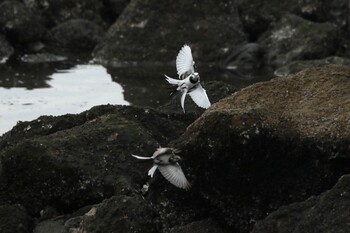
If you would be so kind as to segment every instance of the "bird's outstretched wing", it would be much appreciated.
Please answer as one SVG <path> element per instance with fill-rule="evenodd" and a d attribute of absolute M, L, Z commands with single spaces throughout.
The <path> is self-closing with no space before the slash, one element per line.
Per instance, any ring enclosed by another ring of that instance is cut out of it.
<path fill-rule="evenodd" d="M 187 179 L 186 178 L 179 164 L 177 163 L 174 164 L 158 166 L 158 168 L 161 173 L 168 181 L 174 185 L 179 188 L 186 189 L 186 190 L 190 188 L 191 186 Z"/>
<path fill-rule="evenodd" d="M 176 60 L 176 68 L 180 79 L 184 79 L 185 78 L 190 74 L 194 72 L 194 63 L 192 55 L 191 48 L 187 45 L 185 44 L 181 49 L 178 54 Z"/>
<path fill-rule="evenodd" d="M 205 90 L 201 85 L 200 82 L 198 85 L 190 90 L 188 94 L 190 95 L 192 99 L 199 107 L 207 109 L 208 108 L 212 105 L 211 104 L 209 100 Z"/>
<path fill-rule="evenodd" d="M 174 85 L 178 85 L 178 86 L 182 84 L 184 82 L 182 80 L 178 80 L 170 77 L 166 75 L 164 75 L 166 78 L 166 80 L 169 84 Z"/>

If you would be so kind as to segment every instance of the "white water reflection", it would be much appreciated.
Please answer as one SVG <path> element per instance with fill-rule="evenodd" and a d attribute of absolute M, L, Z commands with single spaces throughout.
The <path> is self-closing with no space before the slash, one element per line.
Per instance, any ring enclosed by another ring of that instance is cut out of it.
<path fill-rule="evenodd" d="M 124 100 L 123 89 L 118 83 L 113 82 L 111 77 L 103 66 L 97 65 L 78 65 L 73 68 L 68 70 L 61 70 L 51 75 L 48 84 L 51 88 L 44 88 L 29 90 L 25 88 L 15 88 L 7 89 L 0 87 L 0 136 L 9 130 L 19 121 L 30 121 L 42 115 L 60 115 L 68 113 L 79 113 L 94 106 L 104 104 L 108 104 L 130 105 Z"/>

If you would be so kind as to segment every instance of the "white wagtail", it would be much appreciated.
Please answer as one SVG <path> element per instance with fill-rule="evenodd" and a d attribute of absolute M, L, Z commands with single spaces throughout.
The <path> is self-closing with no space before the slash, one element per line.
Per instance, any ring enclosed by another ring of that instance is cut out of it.
<path fill-rule="evenodd" d="M 151 157 L 145 157 L 141 156 L 133 155 L 132 156 L 138 159 L 149 160 L 153 159 L 153 164 L 152 168 L 148 171 L 148 175 L 152 177 L 157 169 L 158 168 L 161 174 L 171 183 L 177 187 L 188 190 L 191 186 L 184 174 L 178 162 L 182 158 L 175 154 L 179 152 L 179 151 L 173 148 L 158 148 Z"/>
<path fill-rule="evenodd" d="M 198 73 L 194 71 L 194 65 L 195 63 L 192 56 L 191 49 L 186 43 L 181 49 L 178 54 L 176 60 L 176 64 L 177 72 L 179 76 L 179 79 L 174 79 L 166 75 L 165 75 L 167 82 L 176 88 L 171 92 L 170 96 L 172 96 L 176 93 L 179 93 L 181 97 L 181 106 L 184 112 L 185 112 L 184 104 L 186 95 L 190 95 L 193 101 L 200 107 L 205 109 L 209 108 L 211 104 L 206 93 L 205 89 L 201 86 L 200 81 L 200 77 Z"/>

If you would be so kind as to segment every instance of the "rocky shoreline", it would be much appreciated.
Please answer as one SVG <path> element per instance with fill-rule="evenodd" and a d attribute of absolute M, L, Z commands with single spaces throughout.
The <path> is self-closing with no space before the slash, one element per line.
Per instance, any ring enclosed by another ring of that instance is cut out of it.
<path fill-rule="evenodd" d="M 190 232 L 285 233 L 293 231 L 308 233 L 348 232 L 350 180 L 350 117 L 349 16 L 350 6 L 347 1 L 289 1 L 275 1 L 273 6 L 268 2 L 255 0 L 201 3 L 194 1 L 165 2 L 159 5 L 155 0 L 131 1 L 106 0 L 52 1 L 24 1 L 0 1 L 0 6 L 4 13 L 0 17 L 0 54 L 1 66 L 11 66 L 11 60 L 19 60 L 26 54 L 60 55 L 61 50 L 91 52 L 94 59 L 102 64 L 117 67 L 131 65 L 135 70 L 139 64 L 172 64 L 177 51 L 185 41 L 193 46 L 199 67 L 219 67 L 217 75 L 208 80 L 205 87 L 213 104 L 206 112 L 190 104 L 185 106 L 190 110 L 185 114 L 170 103 L 154 109 L 140 106 L 97 106 L 85 112 L 54 117 L 44 116 L 30 122 L 20 122 L 10 131 L 0 137 L 0 233 L 26 232 L 42 233 L 46 232 L 75 233 L 104 232 L 161 232 L 181 233 Z M 151 155 L 159 146 L 172 146 L 181 150 L 181 166 L 193 187 L 188 191 L 178 189 L 166 181 L 159 173 L 151 180 L 146 176 L 151 164 L 135 160 L 130 154 Z M 254 84 L 239 90 L 223 81 L 233 72 L 248 80 L 258 70 L 274 71 L 279 77 L 269 76 L 271 80 Z M 148 182 L 150 186 L 147 192 L 141 192 L 142 186 Z M 207 21 L 203 15 L 210 15 Z M 186 18 L 192 14 L 193 20 Z"/>

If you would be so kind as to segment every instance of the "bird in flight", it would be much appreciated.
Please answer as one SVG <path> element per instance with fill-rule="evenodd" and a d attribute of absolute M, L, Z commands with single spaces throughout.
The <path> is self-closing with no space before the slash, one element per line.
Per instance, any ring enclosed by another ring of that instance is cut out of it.
<path fill-rule="evenodd" d="M 186 43 L 181 49 L 178 54 L 176 60 L 176 64 L 177 74 L 179 75 L 179 79 L 175 79 L 165 75 L 166 81 L 174 87 L 173 91 L 171 92 L 170 96 L 174 96 L 176 94 L 180 94 L 180 100 L 181 106 L 184 112 L 185 112 L 184 104 L 187 93 L 199 107 L 207 109 L 211 104 L 209 100 L 205 90 L 200 83 L 200 77 L 198 73 L 194 71 L 194 66 L 195 62 L 193 60 L 191 49 Z"/>
<path fill-rule="evenodd" d="M 153 164 L 152 168 L 148 171 L 148 175 L 152 177 L 157 169 L 158 169 L 163 176 L 171 183 L 177 187 L 188 190 L 191 186 L 184 174 L 178 162 L 182 158 L 175 154 L 179 152 L 179 151 L 173 148 L 158 148 L 151 157 L 146 157 L 135 155 L 131 155 L 137 159 L 148 160 L 153 160 Z"/>

